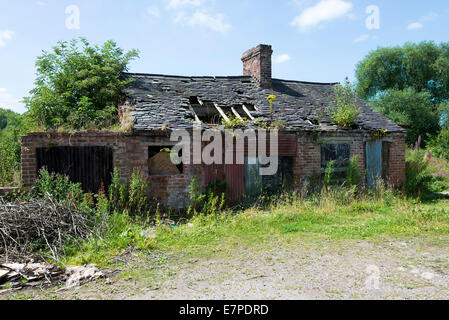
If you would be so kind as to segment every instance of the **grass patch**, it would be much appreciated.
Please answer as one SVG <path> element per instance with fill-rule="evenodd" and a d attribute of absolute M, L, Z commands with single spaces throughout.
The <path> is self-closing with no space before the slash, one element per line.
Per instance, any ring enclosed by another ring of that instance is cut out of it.
<path fill-rule="evenodd" d="M 236 243 L 244 243 L 248 244 L 261 242 L 274 238 L 283 238 L 294 235 L 298 237 L 323 237 L 331 239 L 365 239 L 383 236 L 396 237 L 400 236 L 433 235 L 449 235 L 449 200 L 440 200 L 435 203 L 422 204 L 412 200 L 404 200 L 397 196 L 391 195 L 387 198 L 377 198 L 365 196 L 341 202 L 336 199 L 322 199 L 317 203 L 316 199 L 297 200 L 291 204 L 280 204 L 262 210 L 252 209 L 236 213 L 228 212 L 217 215 L 195 217 L 188 224 L 173 228 L 160 227 L 157 231 L 157 239 L 156 244 L 159 248 L 185 250 Z M 327 194 L 321 197 L 332 197 Z"/>
<path fill-rule="evenodd" d="M 318 241 L 325 239 L 372 239 L 392 237 L 417 236 L 429 238 L 449 235 L 449 199 L 439 199 L 423 202 L 413 198 L 406 198 L 397 192 L 385 189 L 381 184 L 372 190 L 358 190 L 353 187 L 348 188 L 329 186 L 318 192 L 303 196 L 284 194 L 278 197 L 267 198 L 260 207 L 237 210 L 216 209 L 221 207 L 220 198 L 212 195 L 197 203 L 190 213 L 194 216 L 183 224 L 169 226 L 164 224 L 166 216 L 145 206 L 137 206 L 139 210 L 124 205 L 130 203 L 125 201 L 121 205 L 125 188 L 121 187 L 117 184 L 108 200 L 103 193 L 96 196 L 97 205 L 80 203 L 80 208 L 85 208 L 86 214 L 97 217 L 95 233 L 87 239 L 64 245 L 64 258 L 58 262 L 60 266 L 95 264 L 101 267 L 116 267 L 118 263 L 112 257 L 122 255 L 130 249 L 137 250 L 143 254 L 166 250 L 185 253 L 189 258 L 190 254 L 197 256 L 206 256 L 219 252 L 225 253 L 235 248 L 244 246 L 254 248 L 269 245 L 276 241 L 287 243 Z M 135 203 L 146 203 L 144 196 L 137 197 L 133 190 L 142 190 L 140 182 L 135 184 L 140 188 L 130 189 L 128 197 L 133 197 Z M 158 261 L 149 261 L 149 264 L 156 266 Z"/>

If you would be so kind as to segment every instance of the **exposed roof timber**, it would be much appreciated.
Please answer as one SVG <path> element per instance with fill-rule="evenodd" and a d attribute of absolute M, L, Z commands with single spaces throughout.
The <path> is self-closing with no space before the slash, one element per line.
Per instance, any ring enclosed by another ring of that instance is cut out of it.
<path fill-rule="evenodd" d="M 235 116 L 237 116 L 240 120 L 244 120 L 243 119 L 240 115 L 235 109 L 234 107 L 231 107 L 231 109 Z"/>
<path fill-rule="evenodd" d="M 225 121 L 229 122 L 230 121 L 229 119 L 221 108 L 221 107 L 218 106 L 218 104 L 214 103 L 215 108 L 216 108 Z"/>
<path fill-rule="evenodd" d="M 197 98 L 197 99 L 201 106 L 204 106 L 205 105 L 203 101 L 198 97 Z"/>
<path fill-rule="evenodd" d="M 244 103 L 242 106 L 243 109 L 247 114 L 251 120 L 254 120 L 255 119 L 251 114 L 247 107 L 246 107 Z"/>
<path fill-rule="evenodd" d="M 189 108 L 192 112 L 194 114 L 195 120 L 197 123 L 201 123 L 201 121 L 198 116 L 194 110 L 195 109 L 191 106 L 193 105 L 189 105 Z"/>

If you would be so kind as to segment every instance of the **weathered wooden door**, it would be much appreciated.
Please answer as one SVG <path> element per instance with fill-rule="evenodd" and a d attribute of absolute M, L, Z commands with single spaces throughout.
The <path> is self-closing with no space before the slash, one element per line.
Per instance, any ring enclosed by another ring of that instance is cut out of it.
<path fill-rule="evenodd" d="M 112 148 L 106 147 L 53 147 L 49 148 L 37 148 L 36 152 L 37 156 L 37 171 L 44 167 L 50 172 L 64 175 L 69 177 L 72 182 L 81 183 L 84 191 L 96 193 L 102 184 L 107 191 L 111 182 L 113 167 L 113 153 Z"/>
<path fill-rule="evenodd" d="M 383 165 L 382 156 L 382 140 L 377 140 L 373 141 L 368 141 L 366 144 L 366 158 L 367 180 L 367 184 L 369 188 L 375 186 L 377 180 L 382 179 L 383 173 L 382 169 Z"/>

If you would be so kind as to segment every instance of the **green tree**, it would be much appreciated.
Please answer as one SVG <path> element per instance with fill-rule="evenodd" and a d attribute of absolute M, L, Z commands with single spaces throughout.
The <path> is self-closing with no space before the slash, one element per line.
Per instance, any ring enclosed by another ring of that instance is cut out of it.
<path fill-rule="evenodd" d="M 122 97 L 122 90 L 129 81 L 121 78 L 122 73 L 127 71 L 129 63 L 138 57 L 138 50 L 133 50 L 126 52 L 119 48 L 114 41 L 107 41 L 102 46 L 92 45 L 84 38 L 74 39 L 69 42 L 64 41 L 60 42 L 49 52 L 44 51 L 36 61 L 37 76 L 34 89 L 30 91 L 30 96 L 24 99 L 27 107 L 29 117 L 38 128 L 47 129 L 54 129 L 61 127 L 77 129 L 107 127 L 117 123 L 117 114 L 116 105 Z"/>
<path fill-rule="evenodd" d="M 0 108 L 0 160 L 1 164 L 0 169 L 0 186 L 11 186 L 19 184 L 20 159 L 21 151 L 20 136 L 24 135 L 28 132 L 28 128 L 26 118 L 12 111 L 3 109 Z"/>
<path fill-rule="evenodd" d="M 401 47 L 400 46 L 389 48 L 380 48 L 369 53 L 365 59 L 359 63 L 356 69 L 356 76 L 358 83 L 357 92 L 360 97 L 367 99 L 373 98 L 378 94 L 390 89 L 400 90 L 412 88 L 419 92 L 426 91 L 431 94 L 432 102 L 437 103 L 449 99 L 449 43 L 443 43 L 438 45 L 433 42 L 422 42 L 417 44 L 413 43 L 408 43 Z"/>
<path fill-rule="evenodd" d="M 430 141 L 429 145 L 432 149 L 435 155 L 439 157 L 444 157 L 449 160 L 449 126 L 443 128 L 439 134 Z"/>
<path fill-rule="evenodd" d="M 375 99 L 371 101 L 370 106 L 400 125 L 410 127 L 407 130 L 407 143 L 411 144 L 417 141 L 420 135 L 425 138 L 429 135 L 436 135 L 439 131 L 439 117 L 438 113 L 435 109 L 435 105 L 431 101 L 431 94 L 426 91 L 418 92 L 412 88 L 408 88 L 403 90 L 393 89 L 385 91 Z"/>
<path fill-rule="evenodd" d="M 2 130 L 8 127 L 12 127 L 17 126 L 20 122 L 20 118 L 21 118 L 20 114 L 19 114 L 7 109 L 0 108 L 0 130 Z"/>
<path fill-rule="evenodd" d="M 367 57 L 359 63 L 356 70 L 357 84 L 357 94 L 368 101 L 369 105 L 399 124 L 409 126 L 407 141 L 412 144 L 420 135 L 424 138 L 431 138 L 437 135 L 445 122 L 449 122 L 448 104 L 449 96 L 449 42 L 439 44 L 429 41 L 418 43 L 408 43 L 404 45 L 390 48 L 380 48 L 369 53 Z"/>

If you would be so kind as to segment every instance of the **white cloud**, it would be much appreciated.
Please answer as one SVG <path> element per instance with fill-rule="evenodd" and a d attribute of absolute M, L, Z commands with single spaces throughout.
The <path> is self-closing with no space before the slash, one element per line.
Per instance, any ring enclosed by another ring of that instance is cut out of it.
<path fill-rule="evenodd" d="M 370 40 L 370 35 L 368 34 L 364 34 L 360 36 L 353 40 L 354 43 L 356 43 L 368 40 L 369 38 Z"/>
<path fill-rule="evenodd" d="M 13 111 L 21 113 L 25 112 L 25 108 L 23 104 L 17 99 L 5 88 L 0 88 L 0 108 L 9 109 L 13 110 Z"/>
<path fill-rule="evenodd" d="M 211 15 L 201 11 L 197 11 L 192 15 L 188 15 L 183 12 L 179 12 L 174 19 L 175 23 L 180 23 L 194 27 L 200 27 L 208 29 L 217 32 L 219 32 L 226 35 L 232 27 L 232 25 L 226 22 L 223 14 Z"/>
<path fill-rule="evenodd" d="M 160 17 L 161 14 L 159 8 L 155 6 L 151 6 L 147 8 L 147 13 L 152 16 L 155 17 Z"/>
<path fill-rule="evenodd" d="M 435 13 L 436 12 L 432 12 L 427 15 L 423 16 L 417 21 L 409 24 L 407 28 L 409 29 L 407 30 L 418 30 L 424 28 L 424 23 L 431 22 L 439 18 L 439 14 Z"/>
<path fill-rule="evenodd" d="M 275 63 L 279 64 L 287 62 L 291 60 L 291 57 L 287 54 L 279 54 L 281 55 L 276 56 L 274 60 Z"/>
<path fill-rule="evenodd" d="M 6 46 L 7 41 L 11 40 L 15 34 L 14 31 L 8 30 L 0 30 L 0 47 L 2 47 Z"/>
<path fill-rule="evenodd" d="M 408 25 L 408 30 L 418 30 L 423 28 L 425 26 L 422 23 L 418 22 L 414 22 Z"/>
<path fill-rule="evenodd" d="M 41 1 L 37 1 L 36 4 L 40 6 L 44 6 L 47 4 L 45 2 Z"/>
<path fill-rule="evenodd" d="M 312 28 L 320 25 L 321 23 L 341 18 L 345 16 L 350 12 L 354 5 L 350 2 L 346 2 L 342 0 L 322 0 L 314 6 L 310 7 L 306 9 L 298 16 L 294 18 L 290 25 L 298 28 L 299 31 L 304 32 Z"/>
<path fill-rule="evenodd" d="M 202 5 L 206 0 L 169 0 L 167 7 L 168 10 L 177 10 L 183 7 L 198 7 Z"/>

